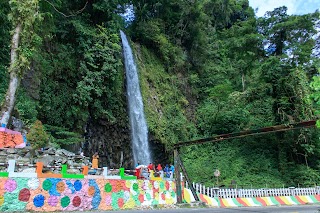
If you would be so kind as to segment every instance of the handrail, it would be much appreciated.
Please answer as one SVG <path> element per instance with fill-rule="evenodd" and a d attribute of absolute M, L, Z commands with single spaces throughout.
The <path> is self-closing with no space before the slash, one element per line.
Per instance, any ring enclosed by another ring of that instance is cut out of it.
<path fill-rule="evenodd" d="M 217 188 L 219 187 L 214 188 L 206 187 L 204 185 L 197 183 L 192 183 L 192 186 L 195 188 L 196 192 L 214 198 L 238 198 L 259 197 L 282 196 L 293 196 L 316 195 L 320 195 L 320 188 L 319 186 L 311 187 L 297 188 L 293 187 L 283 188 L 270 188 L 250 189 L 228 188 Z M 189 189 L 190 183 L 189 185 L 186 181 L 185 187 Z"/>

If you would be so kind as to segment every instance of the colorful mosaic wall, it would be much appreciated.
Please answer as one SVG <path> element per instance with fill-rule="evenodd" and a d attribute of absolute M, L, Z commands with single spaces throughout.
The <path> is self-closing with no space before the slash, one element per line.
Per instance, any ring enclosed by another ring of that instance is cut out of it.
<path fill-rule="evenodd" d="M 202 194 L 198 194 L 201 201 L 206 203 L 211 206 L 216 207 L 231 207 L 254 206 L 268 206 L 289 205 L 293 205 L 314 204 L 320 204 L 320 195 L 295 196 L 283 196 L 265 197 L 243 198 L 212 198 Z M 184 200 L 189 203 L 193 202 L 194 198 L 191 192 L 191 190 L 184 188 L 183 192 L 184 196 Z"/>
<path fill-rule="evenodd" d="M 108 210 L 129 209 L 141 206 L 165 204 L 175 204 L 177 200 L 175 190 L 175 185 L 173 181 L 131 180 L 92 179 L 73 179 L 51 178 L 8 178 L 4 177 L 0 179 L 0 211 L 7 211 L 7 212 L 28 210 L 37 211 L 72 211 L 76 210 L 80 211 L 85 210 Z"/>

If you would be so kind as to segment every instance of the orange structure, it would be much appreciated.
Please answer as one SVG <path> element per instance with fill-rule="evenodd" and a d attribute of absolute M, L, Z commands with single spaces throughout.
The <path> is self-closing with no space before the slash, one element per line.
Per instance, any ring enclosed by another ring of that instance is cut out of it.
<path fill-rule="evenodd" d="M 45 173 L 42 173 L 43 165 L 43 163 L 41 162 L 37 162 L 36 165 L 37 166 L 36 169 L 37 177 L 42 178 L 62 178 L 62 174 Z"/>
<path fill-rule="evenodd" d="M 83 168 L 82 166 L 83 170 L 82 174 L 84 175 L 88 175 L 88 170 L 89 170 L 88 166 L 83 166 Z"/>

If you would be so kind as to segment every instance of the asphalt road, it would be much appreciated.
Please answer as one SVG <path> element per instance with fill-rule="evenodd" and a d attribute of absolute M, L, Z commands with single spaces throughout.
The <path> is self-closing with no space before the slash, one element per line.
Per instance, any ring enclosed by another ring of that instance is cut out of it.
<path fill-rule="evenodd" d="M 227 208 L 188 208 L 168 209 L 146 210 L 133 210 L 111 211 L 103 211 L 105 213 L 109 213 L 107 212 L 114 213 L 320 213 L 320 205 L 302 205 L 300 206 L 289 206 L 273 207 L 275 206 L 267 207 L 249 207 Z M 102 211 L 87 211 L 87 213 L 101 213 Z M 86 211 L 81 211 L 83 212 L 71 212 L 74 213 L 86 213 Z"/>

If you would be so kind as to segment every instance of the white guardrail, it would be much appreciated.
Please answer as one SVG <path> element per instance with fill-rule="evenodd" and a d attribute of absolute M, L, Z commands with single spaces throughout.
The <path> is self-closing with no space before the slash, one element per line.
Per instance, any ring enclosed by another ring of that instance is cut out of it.
<path fill-rule="evenodd" d="M 293 187 L 285 188 L 272 188 L 250 189 L 245 189 L 223 188 L 215 188 L 205 187 L 204 185 L 196 183 L 192 184 L 197 193 L 203 194 L 209 196 L 209 197 L 228 198 L 242 198 L 259 197 L 282 196 L 292 196 L 315 195 L 319 195 L 320 193 L 320 187 L 298 188 Z M 187 182 L 186 183 L 186 188 L 190 188 Z"/>

